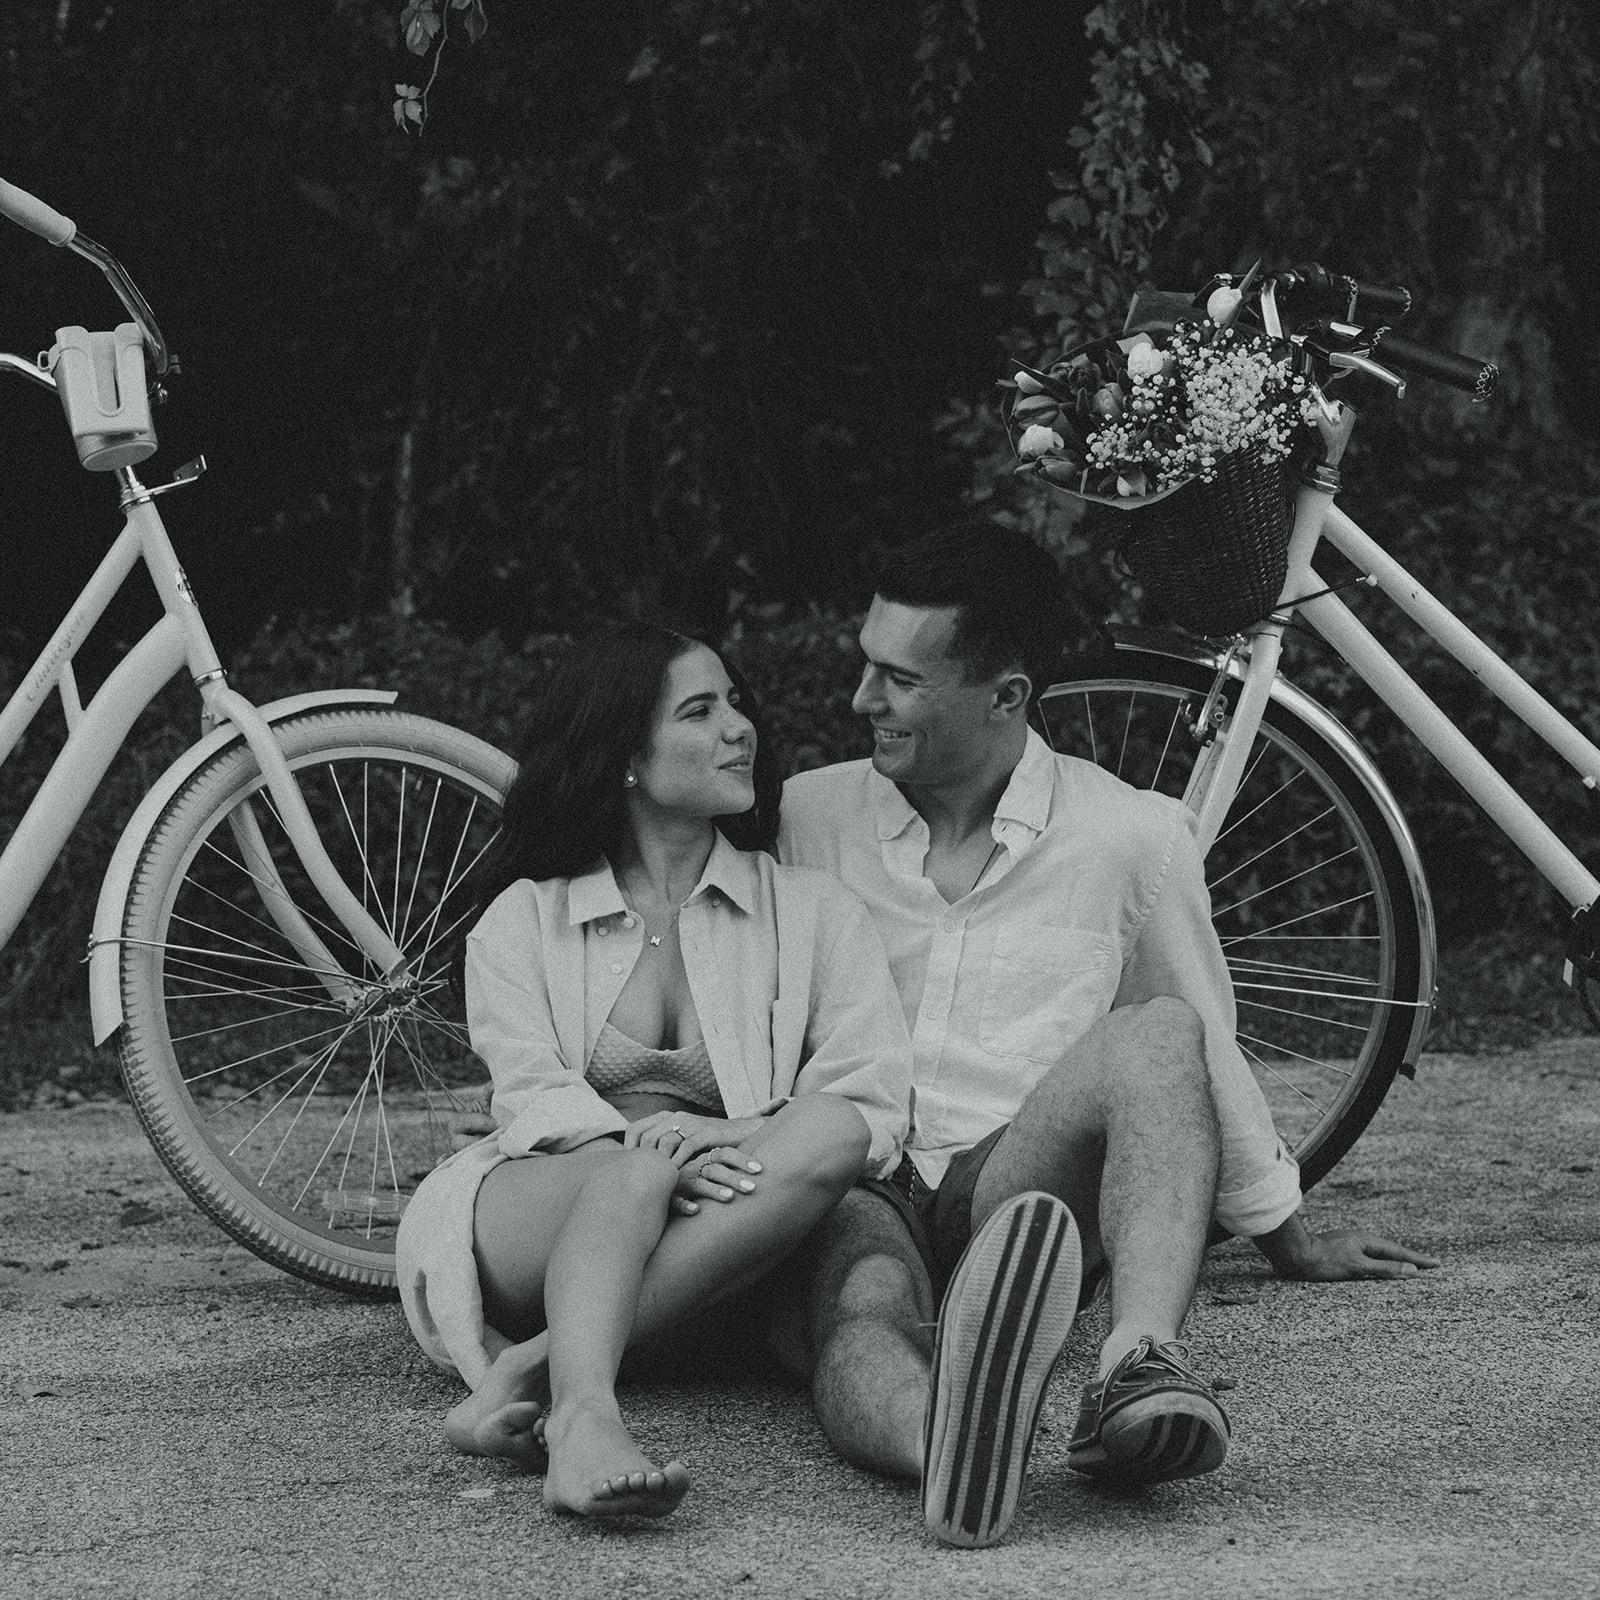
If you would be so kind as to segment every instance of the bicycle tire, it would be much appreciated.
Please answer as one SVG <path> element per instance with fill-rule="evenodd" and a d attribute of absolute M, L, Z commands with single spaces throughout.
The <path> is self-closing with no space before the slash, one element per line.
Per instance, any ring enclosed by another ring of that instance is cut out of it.
<path fill-rule="evenodd" d="M 1291 708 L 1271 702 L 1237 796 L 1205 863 L 1215 923 L 1234 977 L 1241 1050 L 1258 1078 L 1285 1143 L 1299 1164 L 1303 1191 L 1325 1177 L 1365 1130 L 1406 1061 L 1419 1015 L 1431 1011 L 1432 918 L 1413 843 L 1397 812 L 1360 769 Z M 1181 796 L 1201 745 L 1190 730 L 1215 679 L 1215 669 L 1156 653 L 1121 649 L 1100 673 L 1052 685 L 1040 696 L 1039 717 L 1054 748 L 1092 760 L 1138 786 Z M 1223 699 L 1230 716 L 1240 685 L 1231 681 Z"/>
<path fill-rule="evenodd" d="M 141 845 L 125 910 L 120 963 L 123 1073 L 135 1110 L 162 1161 L 203 1212 L 258 1256 L 312 1282 L 377 1297 L 394 1292 L 393 1235 L 409 1192 L 449 1149 L 443 1116 L 487 1076 L 473 1055 L 446 967 L 465 904 L 460 881 L 494 833 L 515 763 L 492 746 L 447 725 L 391 710 L 337 710 L 295 716 L 274 729 L 336 867 L 405 951 L 420 985 L 409 1001 L 385 984 L 309 886 L 248 746 L 240 740 L 211 758 L 175 794 Z M 241 836 L 266 847 L 289 898 L 353 982 L 359 1010 L 342 1005 L 284 931 L 259 887 L 272 881 L 240 844 Z"/>

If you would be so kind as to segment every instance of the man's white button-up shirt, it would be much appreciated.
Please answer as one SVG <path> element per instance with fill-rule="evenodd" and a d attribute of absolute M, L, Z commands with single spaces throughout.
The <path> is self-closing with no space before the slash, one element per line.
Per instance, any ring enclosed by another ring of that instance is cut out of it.
<path fill-rule="evenodd" d="M 1013 1119 L 1030 1090 L 1084 1033 L 1113 1008 L 1165 995 L 1187 1000 L 1204 1020 L 1209 1070 L 1222 1136 L 1216 1219 L 1234 1234 L 1253 1236 L 1275 1229 L 1300 1205 L 1298 1169 L 1278 1138 L 1262 1094 L 1236 1043 L 1233 994 L 1186 808 L 1176 801 L 1134 789 L 1091 763 L 1056 754 L 1033 732 L 996 810 L 992 837 L 1003 847 L 975 890 L 949 905 L 922 872 L 930 838 L 926 823 L 894 784 L 864 760 L 798 774 L 785 785 L 779 849 L 784 862 L 828 869 L 866 903 L 886 947 L 914 1047 L 910 1155 L 926 1181 L 937 1186 L 954 1156 Z"/>

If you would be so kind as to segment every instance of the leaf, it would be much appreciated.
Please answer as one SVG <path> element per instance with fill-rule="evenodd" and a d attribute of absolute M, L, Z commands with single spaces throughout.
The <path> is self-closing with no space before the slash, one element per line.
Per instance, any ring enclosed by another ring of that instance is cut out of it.
<path fill-rule="evenodd" d="M 405 36 L 407 47 L 414 54 L 425 55 L 442 28 L 442 20 L 436 11 L 436 0 L 409 0 L 401 15 L 400 24 Z"/>
<path fill-rule="evenodd" d="M 661 56 L 652 46 L 646 45 L 639 52 L 631 66 L 626 81 L 629 85 L 640 82 L 650 77 L 661 63 Z"/>
<path fill-rule="evenodd" d="M 140 1201 L 134 1200 L 127 1203 L 117 1218 L 120 1227 L 130 1227 L 147 1225 L 160 1219 L 162 1213 Z"/>
<path fill-rule="evenodd" d="M 482 0 L 450 0 L 454 9 L 467 11 L 464 24 L 469 43 L 476 44 L 487 31 L 487 21 L 483 6 Z"/>

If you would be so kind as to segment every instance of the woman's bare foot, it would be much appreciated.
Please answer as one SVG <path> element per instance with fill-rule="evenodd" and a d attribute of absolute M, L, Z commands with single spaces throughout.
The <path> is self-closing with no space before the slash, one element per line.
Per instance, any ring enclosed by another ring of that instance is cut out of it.
<path fill-rule="evenodd" d="M 614 1407 L 595 1401 L 576 1401 L 555 1408 L 546 1420 L 550 1459 L 543 1497 L 549 1507 L 587 1516 L 605 1517 L 623 1515 L 665 1516 L 675 1509 L 691 1486 L 686 1468 L 675 1459 L 660 1469 L 641 1453 Z"/>
<path fill-rule="evenodd" d="M 443 1425 L 447 1440 L 463 1453 L 503 1458 L 529 1472 L 544 1472 L 548 1460 L 544 1437 L 545 1414 L 548 1407 L 548 1370 L 542 1358 L 544 1339 L 540 1336 L 538 1352 L 523 1346 L 510 1347 L 497 1358 L 482 1386 L 450 1410 Z"/>

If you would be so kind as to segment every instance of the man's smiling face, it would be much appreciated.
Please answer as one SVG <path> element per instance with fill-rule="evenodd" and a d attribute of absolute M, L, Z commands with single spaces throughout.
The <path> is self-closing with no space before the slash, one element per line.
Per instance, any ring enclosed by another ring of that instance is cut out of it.
<path fill-rule="evenodd" d="M 874 731 L 873 763 L 877 771 L 896 782 L 916 786 L 941 787 L 966 781 L 986 768 L 1004 731 L 991 715 L 997 680 L 972 681 L 966 664 L 950 652 L 959 608 L 913 606 L 875 596 L 858 640 L 867 661 L 851 707 L 871 720 Z"/>

